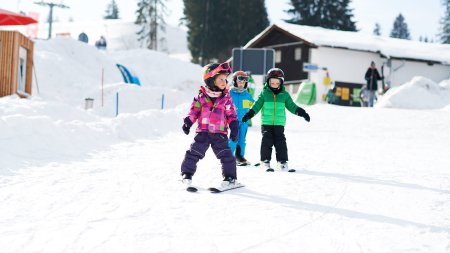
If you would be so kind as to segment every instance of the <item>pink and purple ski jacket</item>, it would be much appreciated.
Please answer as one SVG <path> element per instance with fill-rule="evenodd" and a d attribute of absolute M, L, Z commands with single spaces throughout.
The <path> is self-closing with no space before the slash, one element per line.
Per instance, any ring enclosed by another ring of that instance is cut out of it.
<path fill-rule="evenodd" d="M 195 132 L 221 133 L 227 135 L 228 131 L 229 123 L 237 119 L 236 110 L 235 106 L 233 103 L 228 89 L 224 90 L 222 95 L 216 98 L 214 102 L 210 97 L 206 95 L 206 89 L 202 86 L 199 92 L 199 95 L 195 97 L 193 101 L 188 115 L 190 120 L 194 123 L 198 120 L 198 126 Z"/>

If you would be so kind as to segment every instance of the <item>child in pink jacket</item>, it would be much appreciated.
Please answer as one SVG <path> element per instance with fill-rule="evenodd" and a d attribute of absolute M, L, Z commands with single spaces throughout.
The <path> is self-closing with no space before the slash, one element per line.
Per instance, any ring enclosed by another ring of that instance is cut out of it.
<path fill-rule="evenodd" d="M 194 122 L 198 122 L 194 141 L 186 152 L 185 157 L 181 165 L 181 174 L 184 183 L 190 185 L 192 178 L 196 171 L 198 161 L 204 157 L 210 145 L 214 153 L 221 162 L 222 166 L 223 186 L 234 185 L 237 177 L 236 172 L 236 161 L 228 145 L 228 127 L 231 130 L 230 139 L 236 141 L 238 137 L 238 122 L 235 108 L 228 90 L 226 78 L 232 71 L 228 63 L 213 63 L 205 66 L 203 78 L 206 86 L 201 86 L 198 96 L 194 98 L 188 115 L 184 120 L 182 128 L 185 134 L 189 134 L 190 129 Z"/>

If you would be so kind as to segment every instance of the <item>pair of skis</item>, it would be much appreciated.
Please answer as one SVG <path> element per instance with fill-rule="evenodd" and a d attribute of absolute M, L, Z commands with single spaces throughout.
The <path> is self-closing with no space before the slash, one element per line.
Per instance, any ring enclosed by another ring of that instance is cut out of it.
<path fill-rule="evenodd" d="M 296 172 L 296 170 L 294 169 L 290 169 L 286 170 L 278 170 L 283 172 L 284 171 L 291 173 Z M 267 171 L 265 172 L 275 172 L 275 169 L 271 168 L 269 168 L 265 170 Z"/>
<path fill-rule="evenodd" d="M 286 171 L 292 173 L 297 171 L 295 169 L 291 169 L 285 170 L 281 169 L 278 171 Z M 275 172 L 275 169 L 271 168 L 269 168 L 265 170 L 267 171 L 265 172 Z M 253 166 L 257 167 L 260 166 L 260 163 L 257 163 Z"/>
<path fill-rule="evenodd" d="M 212 193 L 220 193 L 226 191 L 227 191 L 244 187 L 245 185 L 242 184 L 238 182 L 232 185 L 227 186 L 211 187 L 207 189 Z M 190 192 L 197 192 L 198 190 L 198 188 L 194 186 L 190 185 L 189 184 L 186 188 L 187 191 Z"/>

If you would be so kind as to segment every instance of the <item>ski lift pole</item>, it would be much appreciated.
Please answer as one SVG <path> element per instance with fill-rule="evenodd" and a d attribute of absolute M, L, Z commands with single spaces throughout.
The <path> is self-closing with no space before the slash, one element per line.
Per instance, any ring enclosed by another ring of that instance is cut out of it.
<path fill-rule="evenodd" d="M 119 103 L 119 92 L 116 92 L 116 115 L 115 115 L 117 118 L 119 111 L 118 112 L 119 105 L 118 107 Z"/>
<path fill-rule="evenodd" d="M 102 68 L 101 81 L 101 105 L 103 108 L 104 104 L 104 68 Z"/>
<path fill-rule="evenodd" d="M 164 108 L 164 98 L 165 98 L 164 94 L 162 94 L 161 103 L 161 110 L 165 109 Z"/>

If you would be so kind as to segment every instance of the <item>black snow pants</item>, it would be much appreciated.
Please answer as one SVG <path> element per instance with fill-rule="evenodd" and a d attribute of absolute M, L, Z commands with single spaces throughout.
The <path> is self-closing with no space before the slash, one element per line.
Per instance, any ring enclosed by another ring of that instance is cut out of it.
<path fill-rule="evenodd" d="M 272 153 L 272 147 L 275 146 L 276 160 L 282 162 L 288 162 L 288 154 L 286 140 L 284 133 L 284 126 L 278 125 L 261 125 L 262 138 L 260 154 L 261 156 L 261 161 L 270 161 Z"/>

